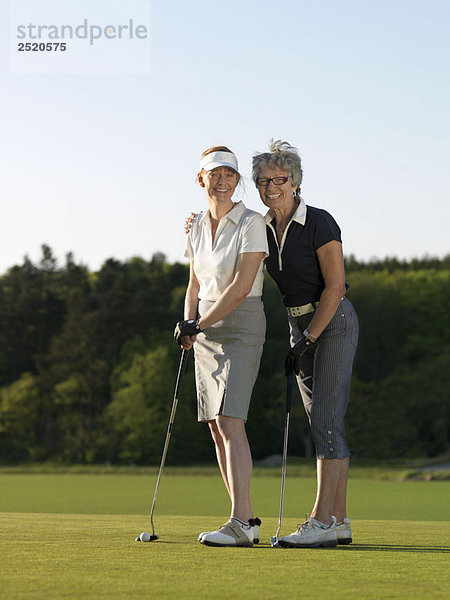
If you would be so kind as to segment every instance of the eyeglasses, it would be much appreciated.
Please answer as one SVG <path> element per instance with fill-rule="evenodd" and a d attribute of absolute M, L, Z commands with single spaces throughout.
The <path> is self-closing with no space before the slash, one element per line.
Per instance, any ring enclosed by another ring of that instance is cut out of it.
<path fill-rule="evenodd" d="M 284 177 L 262 178 L 258 178 L 256 181 L 257 186 L 267 187 L 270 183 L 271 182 L 276 185 L 282 185 L 286 183 L 290 178 L 290 176 L 286 176 Z"/>

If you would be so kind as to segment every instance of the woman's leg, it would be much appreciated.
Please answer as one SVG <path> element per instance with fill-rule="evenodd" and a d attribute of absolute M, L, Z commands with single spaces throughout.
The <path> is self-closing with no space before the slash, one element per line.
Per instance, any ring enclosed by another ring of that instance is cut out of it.
<path fill-rule="evenodd" d="M 301 372 L 298 381 L 305 409 L 309 419 L 317 453 L 317 494 L 311 516 L 325 524 L 330 524 L 332 515 L 340 522 L 346 517 L 346 499 L 349 463 L 349 451 L 345 441 L 343 423 L 348 401 L 353 358 L 355 353 L 358 335 L 358 324 L 356 315 L 350 303 L 345 299 L 340 305 L 334 317 L 323 333 L 317 346 L 315 356 L 306 355 L 301 365 Z M 295 342 L 306 322 L 290 319 L 291 331 L 291 342 Z"/>
<path fill-rule="evenodd" d="M 334 505 L 332 513 L 336 518 L 338 523 L 342 522 L 347 516 L 346 507 L 347 485 L 348 481 L 349 467 L 349 457 L 341 461 L 341 470 L 337 487 L 334 501 Z"/>
<path fill-rule="evenodd" d="M 253 517 L 250 501 L 250 481 L 252 469 L 252 460 L 246 434 L 244 420 L 220 415 L 213 422 L 209 422 L 212 435 L 216 445 L 216 452 L 221 472 L 231 500 L 231 513 L 230 520 L 216 531 L 200 533 L 199 538 L 201 544 L 214 546 L 240 546 L 251 547 L 259 541 L 258 528 L 254 522 L 248 523 Z"/>
<path fill-rule="evenodd" d="M 218 465 L 225 485 L 229 496 L 232 501 L 232 497 L 230 487 L 228 481 L 227 466 L 227 462 L 224 442 L 222 436 L 219 431 L 216 421 L 213 420 L 208 422 L 212 438 L 214 442 Z"/>
<path fill-rule="evenodd" d="M 325 525 L 330 525 L 334 515 L 339 523 L 346 517 L 346 494 L 348 474 L 349 458 L 343 459 L 317 459 L 317 493 L 314 507 L 310 515 Z"/>
<path fill-rule="evenodd" d="M 226 460 L 226 469 L 227 479 L 232 506 L 231 509 L 231 517 L 234 517 L 246 523 L 253 515 L 250 500 L 250 485 L 252 469 L 252 458 L 246 434 L 244 421 L 241 419 L 219 415 L 216 419 L 217 428 L 223 442 Z"/>

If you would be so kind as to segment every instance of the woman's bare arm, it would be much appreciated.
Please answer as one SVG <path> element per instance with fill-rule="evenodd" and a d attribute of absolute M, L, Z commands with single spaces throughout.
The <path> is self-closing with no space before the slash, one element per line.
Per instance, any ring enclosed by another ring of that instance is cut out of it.
<path fill-rule="evenodd" d="M 239 254 L 236 272 L 233 280 L 229 285 L 222 293 L 206 314 L 201 316 L 199 323 L 201 329 L 205 329 L 229 315 L 241 303 L 251 290 L 262 261 L 266 255 L 264 252 L 251 252 Z"/>
<path fill-rule="evenodd" d="M 324 245 L 317 250 L 317 254 L 319 261 L 321 270 L 325 283 L 325 287 L 321 295 L 319 305 L 308 328 L 309 333 L 315 338 L 319 337 L 334 315 L 341 299 L 346 294 L 345 281 L 345 275 L 342 245 L 340 242 L 333 240 Z"/>
<path fill-rule="evenodd" d="M 196 320 L 198 315 L 198 304 L 199 300 L 198 296 L 200 287 L 199 283 L 194 271 L 194 261 L 190 260 L 190 276 L 188 286 L 186 291 L 184 307 L 184 320 L 192 319 Z M 191 337 L 187 336 L 183 336 L 181 339 L 183 350 L 189 350 L 196 340 L 196 336 Z"/>

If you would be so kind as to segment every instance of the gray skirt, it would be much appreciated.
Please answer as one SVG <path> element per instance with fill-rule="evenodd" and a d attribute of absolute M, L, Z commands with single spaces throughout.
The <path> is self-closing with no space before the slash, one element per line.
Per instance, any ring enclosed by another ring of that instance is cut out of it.
<path fill-rule="evenodd" d="M 261 297 L 248 297 L 226 318 L 216 323 L 197 336 L 197 340 L 194 345 L 195 367 L 199 421 L 209 421 L 220 415 L 239 418 L 246 422 L 253 387 L 257 376 L 265 338 L 266 322 Z M 199 315 L 205 314 L 214 303 L 213 301 L 199 300 Z"/>

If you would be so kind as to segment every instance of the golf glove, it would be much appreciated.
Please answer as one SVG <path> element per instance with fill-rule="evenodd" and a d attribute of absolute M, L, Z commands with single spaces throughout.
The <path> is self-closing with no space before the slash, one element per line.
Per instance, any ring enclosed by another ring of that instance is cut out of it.
<path fill-rule="evenodd" d="M 183 321 L 177 323 L 174 332 L 174 338 L 177 343 L 181 346 L 181 338 L 185 336 L 191 337 L 198 334 L 202 331 L 199 325 L 197 320 L 190 319 Z"/>
<path fill-rule="evenodd" d="M 285 372 L 286 376 L 293 372 L 298 376 L 300 372 L 300 366 L 301 358 L 308 352 L 314 352 L 315 348 L 315 342 L 309 339 L 304 336 L 302 336 L 298 342 L 290 349 L 286 357 L 285 362 Z"/>

